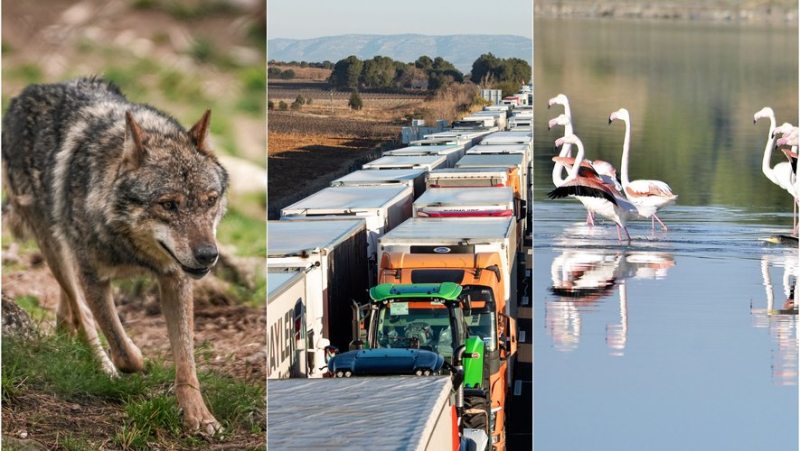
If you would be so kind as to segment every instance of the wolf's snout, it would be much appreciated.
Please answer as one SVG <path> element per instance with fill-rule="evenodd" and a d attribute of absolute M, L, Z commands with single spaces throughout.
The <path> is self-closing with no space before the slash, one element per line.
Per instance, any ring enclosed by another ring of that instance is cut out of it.
<path fill-rule="evenodd" d="M 193 254 L 196 261 L 200 264 L 205 266 L 209 266 L 215 263 L 218 257 L 218 252 L 217 248 L 213 245 L 202 245 L 193 249 Z"/>

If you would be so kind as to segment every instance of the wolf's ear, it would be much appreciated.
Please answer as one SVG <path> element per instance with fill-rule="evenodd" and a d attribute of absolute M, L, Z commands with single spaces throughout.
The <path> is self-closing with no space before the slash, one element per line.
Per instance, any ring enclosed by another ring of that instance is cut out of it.
<path fill-rule="evenodd" d="M 189 130 L 188 134 L 192 141 L 200 152 L 208 155 L 212 155 L 211 149 L 207 146 L 208 142 L 208 133 L 211 110 L 207 109 L 201 119 Z"/>
<path fill-rule="evenodd" d="M 139 124 L 135 121 L 129 109 L 125 114 L 126 120 L 126 129 L 123 156 L 125 161 L 134 168 L 139 167 L 142 163 L 146 154 L 146 150 L 143 144 L 144 139 L 146 135 Z"/>

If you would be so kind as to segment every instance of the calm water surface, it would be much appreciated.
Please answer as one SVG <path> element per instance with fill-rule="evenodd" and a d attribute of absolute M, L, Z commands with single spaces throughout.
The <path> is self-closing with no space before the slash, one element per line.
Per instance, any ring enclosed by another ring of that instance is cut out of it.
<path fill-rule="evenodd" d="M 790 195 L 770 183 L 760 171 L 768 123 L 753 124 L 752 115 L 764 106 L 772 106 L 780 122 L 797 123 L 797 30 L 712 25 L 561 20 L 536 20 L 535 25 L 535 72 L 536 100 L 534 222 L 534 442 L 536 450 L 798 450 L 798 389 L 796 315 L 786 304 L 798 281 L 798 247 L 766 243 L 764 237 L 790 232 L 792 221 Z M 576 201 L 549 201 L 552 144 L 563 130 L 546 131 L 546 120 L 563 112 L 560 106 L 547 111 L 546 100 L 562 91 L 571 98 L 576 133 L 586 143 L 589 156 L 620 164 L 623 124 L 606 125 L 609 113 L 626 106 L 632 115 L 631 179 L 648 178 L 667 181 L 679 196 L 678 203 L 659 214 L 671 230 L 651 232 L 649 220 L 631 223 L 632 244 L 619 245 L 614 227 L 608 221 L 589 229 L 583 207 Z"/>

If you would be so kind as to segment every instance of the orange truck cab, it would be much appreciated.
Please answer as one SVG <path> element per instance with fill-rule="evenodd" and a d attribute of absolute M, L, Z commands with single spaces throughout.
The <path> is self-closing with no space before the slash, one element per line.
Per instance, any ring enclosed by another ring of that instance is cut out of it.
<path fill-rule="evenodd" d="M 508 229 L 498 235 L 505 235 L 507 246 L 514 241 L 516 232 L 512 218 L 428 219 L 413 218 L 382 238 L 379 246 L 381 254 L 378 271 L 378 282 L 398 284 L 454 282 L 462 286 L 464 293 L 469 295 L 472 308 L 469 316 L 465 315 L 464 320 L 470 336 L 479 335 L 485 343 L 484 382 L 480 390 L 465 391 L 465 405 L 475 409 L 487 409 L 490 417 L 492 450 L 505 450 L 505 420 L 508 398 L 508 388 L 517 347 L 516 322 L 509 312 L 509 291 L 514 286 L 508 282 L 512 276 L 507 247 L 497 242 L 491 245 L 487 235 L 478 236 L 490 229 Z M 481 244 L 469 244 L 465 230 L 469 230 Z M 456 240 L 447 239 L 448 234 L 463 237 Z"/>

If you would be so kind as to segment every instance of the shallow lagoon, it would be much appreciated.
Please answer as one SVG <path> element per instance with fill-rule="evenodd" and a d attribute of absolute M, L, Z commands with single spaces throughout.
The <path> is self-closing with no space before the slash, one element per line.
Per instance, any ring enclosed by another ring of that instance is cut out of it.
<path fill-rule="evenodd" d="M 764 106 L 773 106 L 779 121 L 797 123 L 797 28 L 777 29 L 728 25 L 582 20 L 536 20 L 535 25 L 534 312 L 534 449 L 553 450 L 798 449 L 798 408 L 796 315 L 783 309 L 798 276 L 798 246 L 769 244 L 761 240 L 792 229 L 790 195 L 770 183 L 760 171 L 768 123 L 753 124 L 752 115 Z M 624 126 L 607 122 L 609 113 L 625 106 L 632 114 L 631 179 L 649 178 L 667 181 L 679 196 L 678 203 L 658 214 L 671 230 L 651 232 L 650 220 L 630 223 L 632 242 L 619 244 L 612 222 L 590 229 L 585 223 L 585 210 L 576 200 L 550 201 L 553 142 L 563 130 L 547 131 L 545 122 L 563 111 L 560 107 L 546 108 L 547 99 L 563 92 L 571 98 L 576 133 L 585 141 L 590 156 L 619 164 Z M 774 154 L 772 166 L 782 160 Z"/>

